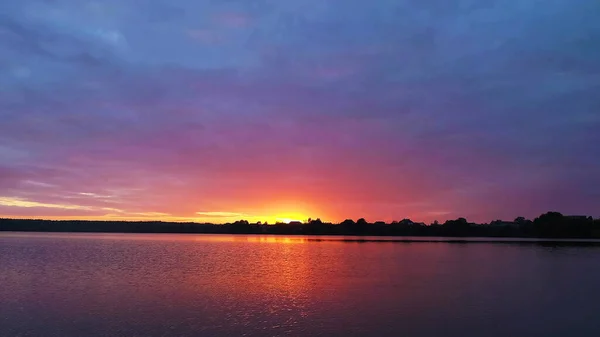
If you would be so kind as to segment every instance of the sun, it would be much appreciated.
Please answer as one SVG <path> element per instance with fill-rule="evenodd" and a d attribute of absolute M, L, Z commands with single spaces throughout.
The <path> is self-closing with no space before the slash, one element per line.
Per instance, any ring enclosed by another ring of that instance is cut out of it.
<path fill-rule="evenodd" d="M 295 219 L 289 218 L 276 218 L 277 223 L 278 222 L 282 222 L 288 224 L 292 222 L 302 222 L 302 220 Z"/>
<path fill-rule="evenodd" d="M 291 207 L 284 207 L 280 206 L 278 207 L 272 207 L 267 214 L 271 215 L 267 217 L 270 224 L 271 223 L 283 223 L 290 224 L 288 223 L 298 222 L 305 223 L 311 217 L 306 214 L 310 214 L 310 212 L 306 212 L 302 210 L 290 210 Z"/>

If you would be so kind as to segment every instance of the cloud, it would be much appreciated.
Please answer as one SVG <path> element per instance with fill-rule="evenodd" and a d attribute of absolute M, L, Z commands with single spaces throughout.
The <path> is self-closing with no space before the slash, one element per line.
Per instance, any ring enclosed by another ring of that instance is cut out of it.
<path fill-rule="evenodd" d="M 223 12 L 212 15 L 212 18 L 214 22 L 220 25 L 230 28 L 241 28 L 246 27 L 250 25 L 252 21 L 252 17 L 246 13 L 240 12 Z"/>
<path fill-rule="evenodd" d="M 99 28 L 94 30 L 93 33 L 96 36 L 107 43 L 116 47 L 121 47 L 126 44 L 126 40 L 122 33 L 116 30 L 104 29 Z"/>
<path fill-rule="evenodd" d="M 60 204 L 44 203 L 22 199 L 23 198 L 4 197 L 0 197 L 0 205 L 3 206 L 17 207 L 28 208 L 53 208 L 69 210 L 91 210 L 92 208 L 85 206 L 76 205 L 68 204 Z"/>
<path fill-rule="evenodd" d="M 448 215 L 453 213 L 449 211 L 430 211 L 426 214 L 433 216 L 443 216 Z"/>
<path fill-rule="evenodd" d="M 114 197 L 115 196 L 109 195 L 102 195 L 95 193 L 83 192 L 79 192 L 78 195 L 86 197 L 88 197 L 100 199 L 110 199 Z"/>
<path fill-rule="evenodd" d="M 196 212 L 195 214 L 203 217 L 212 218 L 227 218 L 242 217 L 247 216 L 246 214 L 233 212 Z"/>
<path fill-rule="evenodd" d="M 429 209 L 452 209 L 454 214 L 466 213 L 477 204 L 479 220 L 488 221 L 487 216 L 531 216 L 545 205 L 564 205 L 567 210 L 582 212 L 600 202 L 595 191 L 600 185 L 596 172 L 600 168 L 598 102 L 600 26 L 593 14 L 598 11 L 598 4 L 560 0 L 533 8 L 534 2 L 468 1 L 457 7 L 453 1 L 391 2 L 346 1 L 342 7 L 333 1 L 238 2 L 224 5 L 211 2 L 143 3 L 108 1 L 94 10 L 65 3 L 42 7 L 13 0 L 0 4 L 0 62 L 7 65 L 7 76 L 0 76 L 0 185 L 2 195 L 47 205 L 81 205 L 101 214 L 116 204 L 123 212 L 185 218 L 189 215 L 218 217 L 220 212 L 196 212 L 198 205 L 232 211 L 220 215 L 264 214 L 264 205 L 282 200 L 308 200 L 329 209 L 330 217 L 364 216 L 397 218 L 412 214 L 426 218 L 425 209 L 400 205 L 426 201 Z M 515 195 L 530 201 L 519 207 L 508 200 Z"/>
<path fill-rule="evenodd" d="M 53 188 L 57 187 L 56 185 L 30 180 L 26 180 L 22 182 L 24 183 L 23 184 L 39 187 L 46 188 Z"/>
<path fill-rule="evenodd" d="M 192 39 L 206 44 L 215 45 L 219 44 L 223 42 L 223 36 L 218 32 L 213 30 L 207 29 L 194 29 L 187 31 L 187 35 Z"/>

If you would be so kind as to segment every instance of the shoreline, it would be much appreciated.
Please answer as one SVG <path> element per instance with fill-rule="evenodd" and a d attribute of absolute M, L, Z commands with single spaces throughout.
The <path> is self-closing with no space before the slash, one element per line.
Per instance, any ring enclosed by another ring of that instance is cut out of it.
<path fill-rule="evenodd" d="M 370 235 L 366 236 L 346 235 L 316 235 L 294 234 L 226 233 L 165 233 L 155 232 L 151 233 L 145 232 L 101 232 L 67 231 L 62 232 L 56 231 L 6 231 L 0 230 L 0 237 L 11 237 L 15 238 L 24 237 L 50 238 L 55 237 L 84 238 L 98 238 L 113 239 L 137 236 L 138 240 L 144 237 L 151 239 L 156 239 L 162 236 L 166 238 L 178 236 L 183 239 L 192 239 L 216 237 L 231 237 L 233 240 L 214 240 L 218 241 L 228 241 L 233 242 L 240 241 L 267 242 L 274 238 L 273 242 L 318 242 L 363 243 L 438 243 L 461 244 L 502 244 L 525 245 L 556 246 L 579 246 L 600 247 L 600 239 L 572 238 L 537 238 L 515 237 L 465 237 L 421 236 L 384 236 Z"/>

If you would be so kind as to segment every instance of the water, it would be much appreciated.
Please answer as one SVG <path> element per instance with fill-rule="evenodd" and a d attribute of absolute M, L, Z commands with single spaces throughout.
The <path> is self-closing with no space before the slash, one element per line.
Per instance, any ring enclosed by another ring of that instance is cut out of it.
<path fill-rule="evenodd" d="M 600 247 L 551 247 L 505 243 L 460 244 L 439 242 L 399 243 L 325 241 L 315 242 L 313 238 L 216 235 L 34 234 L 0 233 L 0 336 L 461 336 L 600 336 Z"/>

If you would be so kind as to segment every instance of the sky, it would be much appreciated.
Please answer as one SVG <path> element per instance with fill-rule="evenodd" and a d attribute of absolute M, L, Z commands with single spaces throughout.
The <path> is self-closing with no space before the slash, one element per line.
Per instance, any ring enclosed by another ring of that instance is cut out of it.
<path fill-rule="evenodd" d="M 600 217 L 600 2 L 594 0 L 220 0 L 4 0 L 0 2 L 0 217 L 198 221 L 214 222 L 320 218 L 334 222 L 346 219 L 440 221 L 461 217 L 480 222 L 524 216 L 531 219 L 549 210 Z"/>

